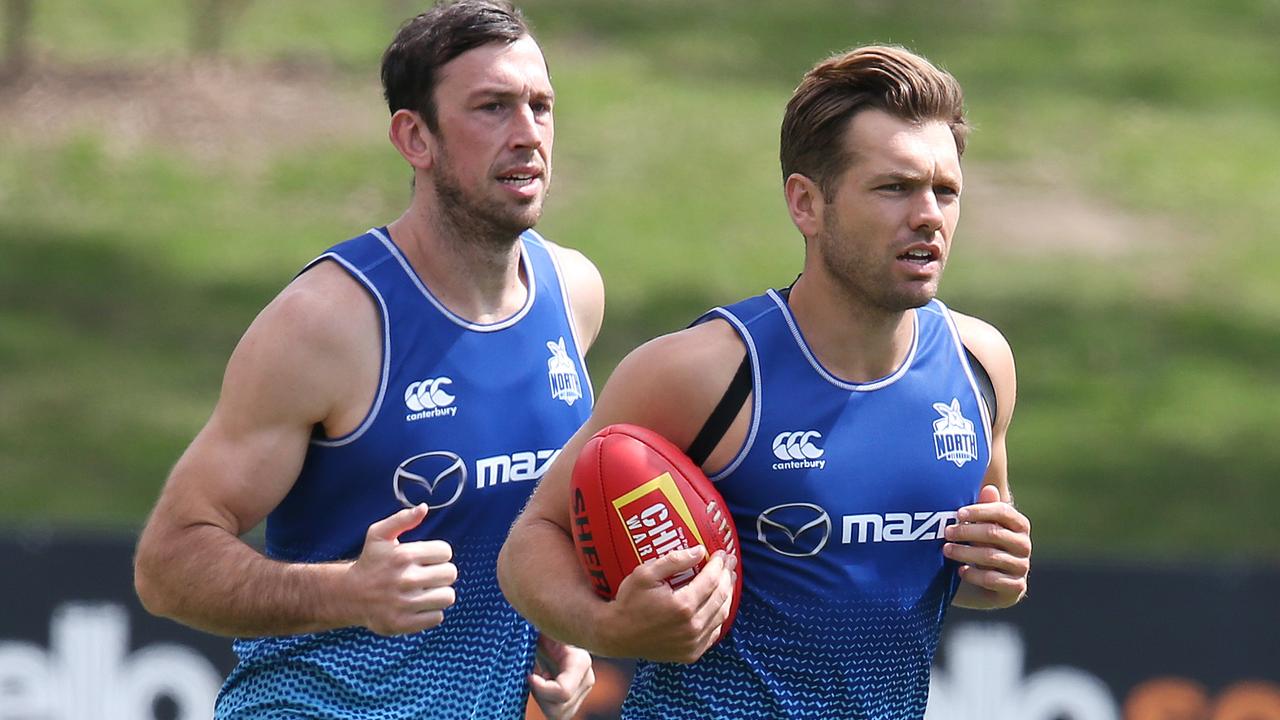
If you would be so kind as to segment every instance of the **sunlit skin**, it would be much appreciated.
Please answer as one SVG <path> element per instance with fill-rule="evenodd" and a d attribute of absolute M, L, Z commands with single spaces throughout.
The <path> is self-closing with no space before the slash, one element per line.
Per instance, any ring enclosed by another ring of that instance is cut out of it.
<path fill-rule="evenodd" d="M 800 329 L 822 364 L 845 380 L 865 383 L 887 375 L 900 365 L 910 347 L 914 324 L 913 308 L 925 305 L 936 295 L 958 218 L 962 179 L 957 148 L 949 128 L 943 121 L 911 122 L 877 110 L 863 110 L 848 121 L 842 140 L 847 165 L 831 184 L 829 199 L 815 180 L 796 172 L 787 177 L 784 189 L 791 218 L 807 241 L 804 273 L 794 286 L 789 301 Z"/>
<path fill-rule="evenodd" d="M 476 323 L 494 322 L 518 312 L 527 299 L 517 237 L 539 220 L 550 179 L 554 128 L 552 116 L 554 97 L 544 57 L 533 38 L 524 36 L 512 43 L 493 42 L 465 51 L 440 68 L 433 96 L 436 107 L 436 129 L 432 131 L 418 111 L 398 109 L 391 118 L 388 138 L 414 170 L 415 192 L 412 206 L 388 227 L 389 233 L 436 296 L 454 312 Z"/>
<path fill-rule="evenodd" d="M 386 374 L 386 313 L 378 308 L 367 278 L 337 262 L 322 262 L 302 273 L 256 318 L 233 353 L 214 414 L 177 463 L 139 541 L 134 570 L 137 593 L 147 610 L 211 632 L 234 636 L 290 635 L 361 626 L 381 635 L 419 633 L 450 622 L 445 613 L 456 601 L 452 543 L 444 539 L 402 540 L 401 535 L 425 521 L 427 505 L 404 509 L 369 524 L 358 558 L 330 562 L 283 562 L 268 558 L 240 539 L 288 498 L 307 464 L 317 425 L 331 438 L 347 435 L 378 410 L 379 378 Z M 498 41 L 467 50 L 439 69 L 432 100 L 438 111 L 434 130 L 418 111 L 403 108 L 393 111 L 387 137 L 415 173 L 411 205 L 386 229 L 434 299 L 470 323 L 487 324 L 511 317 L 530 299 L 532 278 L 522 273 L 520 233 L 538 222 L 550 179 L 553 96 L 545 62 L 537 44 L 527 35 L 511 43 Z M 546 718 L 571 718 L 594 683 L 590 654 L 543 634 L 528 688 Z M 599 272 L 583 254 L 548 242 L 580 349 L 585 352 L 599 332 L 605 295 Z"/>
<path fill-rule="evenodd" d="M 491 43 L 466 51 L 443 66 L 434 95 L 437 111 L 437 129 L 433 132 L 411 111 L 402 122 L 414 122 L 416 135 L 426 146 L 413 158 L 420 172 L 419 181 L 432 194 L 428 216 L 441 225 L 445 235 L 473 238 L 492 245 L 510 247 L 518 233 L 535 225 L 540 218 L 550 179 L 554 133 L 553 112 L 554 94 L 543 54 L 534 40 L 527 35 L 510 44 Z"/>
<path fill-rule="evenodd" d="M 895 314 L 924 305 L 936 296 L 960 212 L 962 176 L 956 144 L 948 125 L 937 120 L 915 124 L 874 109 L 857 114 L 850 122 L 843 140 L 852 162 L 835 185 L 833 197 L 822 209 L 819 226 L 809 250 L 844 296 L 867 312 Z"/>

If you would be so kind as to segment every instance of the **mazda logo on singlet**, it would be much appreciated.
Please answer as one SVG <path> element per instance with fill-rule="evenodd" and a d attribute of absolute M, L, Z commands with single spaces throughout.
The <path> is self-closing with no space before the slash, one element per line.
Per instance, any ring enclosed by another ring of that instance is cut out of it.
<path fill-rule="evenodd" d="M 757 518 L 757 536 L 760 542 L 775 552 L 788 557 L 806 557 L 818 554 L 826 545 L 831 535 L 832 523 L 830 516 L 822 507 L 809 503 L 789 503 L 771 507 L 763 511 Z"/>
<path fill-rule="evenodd" d="M 398 500 L 406 507 L 413 507 L 424 502 L 433 510 L 451 505 L 459 498 L 467 482 L 467 468 L 460 456 L 450 451 L 431 451 L 413 456 L 405 460 L 396 468 L 393 479 L 393 490 Z"/>

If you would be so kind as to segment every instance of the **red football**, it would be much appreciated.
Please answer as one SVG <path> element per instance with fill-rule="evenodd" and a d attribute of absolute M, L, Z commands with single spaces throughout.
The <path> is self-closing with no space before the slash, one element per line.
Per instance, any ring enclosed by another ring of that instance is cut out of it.
<path fill-rule="evenodd" d="M 723 498 L 702 471 L 677 447 L 658 433 L 636 425 L 618 424 L 605 427 L 588 440 L 574 466 L 571 483 L 571 512 L 574 540 L 580 560 L 599 596 L 612 600 L 621 581 L 643 562 L 699 544 L 707 548 L 707 558 L 718 549 L 736 556 L 739 562 L 733 602 L 722 632 L 727 632 L 736 614 L 741 588 L 742 573 L 740 547 L 736 529 Z M 697 567 L 666 579 L 673 590 L 685 585 L 707 563 L 704 559 Z"/>

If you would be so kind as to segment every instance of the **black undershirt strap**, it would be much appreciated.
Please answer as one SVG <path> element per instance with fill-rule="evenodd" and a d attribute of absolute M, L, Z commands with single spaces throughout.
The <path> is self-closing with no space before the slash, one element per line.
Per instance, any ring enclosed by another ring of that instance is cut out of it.
<path fill-rule="evenodd" d="M 997 405 L 995 392 L 991 378 L 985 368 L 973 353 L 965 346 L 965 352 L 976 379 L 983 400 L 986 406 L 993 425 L 995 421 Z"/>
<path fill-rule="evenodd" d="M 703 464 L 728 430 L 751 391 L 753 386 L 750 362 L 750 354 L 746 353 L 739 367 L 721 399 L 689 447 L 687 454 L 699 467 Z M 795 281 L 790 285 L 777 291 L 784 300 L 789 300 L 789 295 Z"/>
<path fill-rule="evenodd" d="M 688 449 L 687 454 L 695 465 L 701 466 L 728 430 L 752 389 L 752 377 L 750 355 L 746 353 L 738 369 L 721 399 Z"/>

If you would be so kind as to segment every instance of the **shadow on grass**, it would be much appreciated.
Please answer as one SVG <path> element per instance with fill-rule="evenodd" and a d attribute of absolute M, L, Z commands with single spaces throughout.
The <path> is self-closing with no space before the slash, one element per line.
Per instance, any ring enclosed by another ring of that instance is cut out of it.
<path fill-rule="evenodd" d="M 0 225 L 0 363 L 6 370 L 0 377 L 0 493 L 6 497 L 1 517 L 17 520 L 55 519 L 94 524 L 138 523 L 155 497 L 167 470 L 213 408 L 226 359 L 246 326 L 279 287 L 271 283 L 234 278 L 181 277 L 152 261 L 132 240 L 104 234 L 53 232 L 41 227 Z"/>
<path fill-rule="evenodd" d="M 73 234 L 49 229 L 0 225 L 0 243 L 6 261 L 0 265 L 0 307 L 8 314 L 15 314 L 115 345 L 164 353 L 181 351 L 184 363 L 205 352 L 228 353 L 249 321 L 289 278 L 276 283 L 235 278 L 181 277 L 152 261 L 143 251 L 128 249 L 138 244 L 109 234 Z"/>

